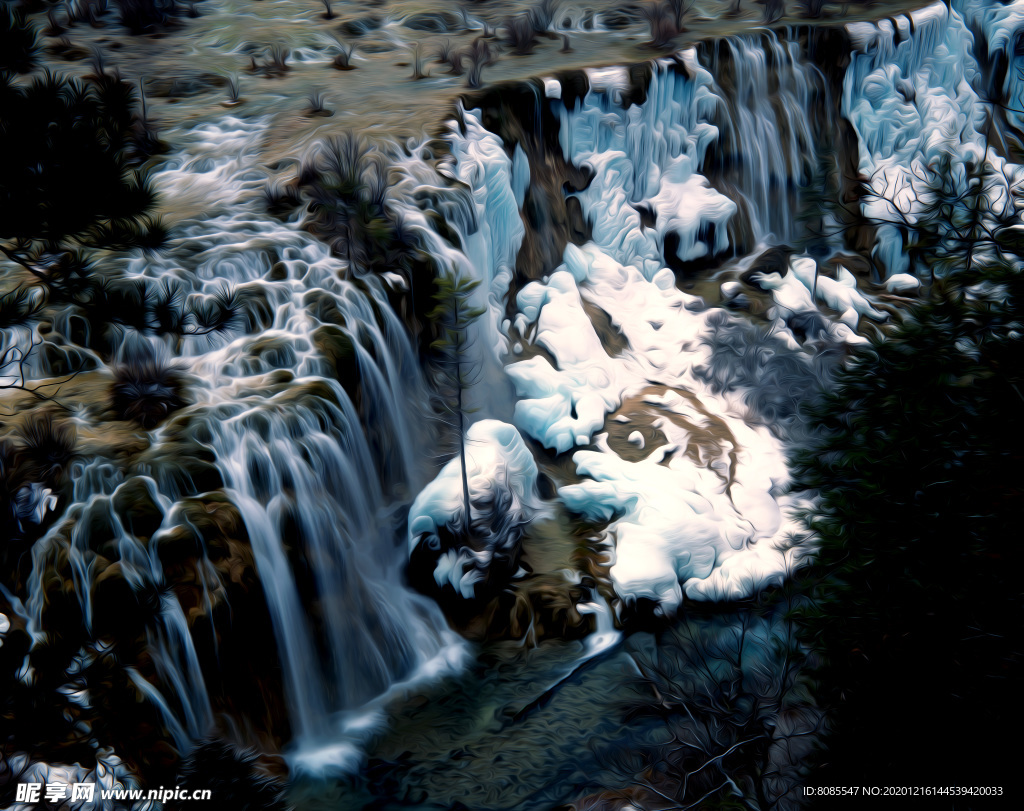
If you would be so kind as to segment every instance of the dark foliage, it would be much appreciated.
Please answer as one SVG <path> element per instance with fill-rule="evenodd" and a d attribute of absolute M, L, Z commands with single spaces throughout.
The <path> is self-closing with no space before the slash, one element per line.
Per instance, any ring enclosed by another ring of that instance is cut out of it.
<path fill-rule="evenodd" d="M 256 753 L 249 750 L 243 750 L 223 740 L 215 739 L 202 742 L 183 760 L 179 771 L 178 784 L 189 789 L 210 789 L 212 797 L 216 798 L 218 805 L 238 811 L 287 811 L 288 806 L 284 800 L 284 783 L 260 770 Z M 204 804 L 200 801 L 190 802 L 175 801 L 166 805 L 167 809 L 198 808 Z"/>
<path fill-rule="evenodd" d="M 444 274 L 435 279 L 436 291 L 434 297 L 436 305 L 427 316 L 438 337 L 430 345 L 434 353 L 433 374 L 439 410 L 454 437 L 455 447 L 460 458 L 463 492 L 463 530 L 467 531 L 471 522 L 470 492 L 468 484 L 465 452 L 467 411 L 464 402 L 464 393 L 476 381 L 477 373 L 468 355 L 470 340 L 469 330 L 473 322 L 483 314 L 482 310 L 471 305 L 471 295 L 480 283 L 457 275 Z"/>
<path fill-rule="evenodd" d="M 464 71 L 463 63 L 464 55 L 460 50 L 454 47 L 450 40 L 446 40 L 438 49 L 436 56 L 436 61 L 449 66 L 449 73 L 456 75 L 462 75 Z"/>
<path fill-rule="evenodd" d="M 504 27 L 506 40 L 516 54 L 525 55 L 531 53 L 535 45 L 535 31 L 532 19 L 527 13 L 507 18 Z"/>
<path fill-rule="evenodd" d="M 175 17 L 181 16 L 184 12 L 183 5 L 175 0 L 113 0 L 118 9 L 119 22 L 133 34 L 151 33 L 171 23 Z M 189 16 L 196 16 L 194 4 L 190 4 L 188 10 Z"/>
<path fill-rule="evenodd" d="M 149 244 L 161 235 L 156 223 L 143 217 L 155 202 L 146 172 L 132 168 L 132 156 L 143 157 L 136 134 L 140 118 L 136 115 L 134 86 L 106 74 L 84 82 L 47 73 L 24 86 L 0 75 L 0 153 L 19 156 L 0 177 L 0 236 L 8 243 L 2 249 L 10 256 L 30 265 L 40 249 L 53 250 L 69 239 L 88 247 Z"/>
<path fill-rule="evenodd" d="M 355 65 L 352 64 L 352 57 L 355 49 L 354 46 L 348 44 L 339 38 L 338 41 L 338 52 L 335 56 L 332 63 L 335 69 L 346 71 L 355 69 Z"/>
<path fill-rule="evenodd" d="M 76 433 L 73 427 L 46 410 L 25 418 L 9 438 L 0 439 L 0 536 L 6 540 L 0 546 L 1 582 L 8 587 L 13 586 L 32 564 L 25 554 L 29 546 L 49 524 L 52 513 L 49 509 L 39 512 L 40 506 L 45 503 L 45 488 L 61 497 L 67 484 L 69 467 L 76 457 Z"/>
<path fill-rule="evenodd" d="M 911 199 L 887 198 L 875 190 L 874 178 L 865 192 L 865 198 L 883 202 L 892 219 L 886 220 L 904 232 L 904 246 L 914 271 L 932 278 L 956 275 L 964 269 L 973 270 L 976 258 L 994 244 L 1014 255 L 1024 253 L 1024 245 L 1016 229 L 1018 217 L 1013 206 L 1001 207 L 991 205 L 989 199 L 1008 199 L 1006 190 L 1016 188 L 1012 179 L 972 161 L 956 166 L 948 156 L 944 156 L 930 165 L 916 169 L 914 179 L 922 190 Z M 923 216 L 911 212 L 921 205 L 925 206 Z"/>
<path fill-rule="evenodd" d="M 28 287 L 20 286 L 0 296 L 0 330 L 31 323 L 42 308 L 42 301 L 38 296 L 34 296 Z"/>
<path fill-rule="evenodd" d="M 279 78 L 283 76 L 291 69 L 288 61 L 292 52 L 282 43 L 276 43 L 265 48 L 265 62 L 260 64 L 255 57 L 251 57 L 250 72 L 270 78 Z"/>
<path fill-rule="evenodd" d="M 72 26 L 77 23 L 85 23 L 95 28 L 103 26 L 102 17 L 106 12 L 108 7 L 108 0 L 78 0 L 78 2 L 69 2 L 64 4 L 68 25 Z"/>
<path fill-rule="evenodd" d="M 15 435 L 17 440 L 15 460 L 26 480 L 53 481 L 65 472 L 75 454 L 76 435 L 73 427 L 66 423 L 60 422 L 51 414 L 45 412 L 27 421 L 18 428 Z"/>
<path fill-rule="evenodd" d="M 692 5 L 692 0 L 662 0 L 650 4 L 642 9 L 643 15 L 649 24 L 651 33 L 650 46 L 659 49 L 669 46 L 678 35 L 685 31 L 683 23 Z"/>
<path fill-rule="evenodd" d="M 94 283 L 91 277 L 93 266 L 89 255 L 82 251 L 63 250 L 56 252 L 48 252 L 35 255 L 33 262 L 35 268 L 45 279 L 47 290 L 53 300 L 78 301 L 89 295 Z"/>
<path fill-rule="evenodd" d="M 176 280 L 139 278 L 113 278 L 89 282 L 74 300 L 80 310 L 72 336 L 76 343 L 90 348 L 105 357 L 115 354 L 124 337 L 125 329 L 145 335 L 172 336 L 208 336 L 241 329 L 252 332 L 266 327 L 272 316 L 265 296 L 256 288 L 224 285 L 209 295 L 189 295 L 184 285 Z"/>
<path fill-rule="evenodd" d="M 414 81 L 426 78 L 430 75 L 424 71 L 423 64 L 422 50 L 420 43 L 416 42 L 411 46 L 412 62 L 412 75 L 411 77 Z"/>
<path fill-rule="evenodd" d="M 150 354 L 141 353 L 115 368 L 110 393 L 111 406 L 119 418 L 134 422 L 146 430 L 154 428 L 175 411 L 186 405 L 185 392 L 185 376 L 181 371 Z"/>
<path fill-rule="evenodd" d="M 241 94 L 241 83 L 238 74 L 231 74 L 227 77 L 228 97 L 228 104 L 233 105 L 240 103 L 242 99 Z"/>
<path fill-rule="evenodd" d="M 538 0 L 530 9 L 528 13 L 535 32 L 541 34 L 547 31 L 552 27 L 557 9 L 557 0 Z"/>
<path fill-rule="evenodd" d="M 436 61 L 444 64 L 448 64 L 455 49 L 455 48 L 451 40 L 447 39 L 438 47 L 435 56 Z"/>
<path fill-rule="evenodd" d="M 770 24 L 779 20 L 785 13 L 785 4 L 784 0 L 757 0 L 755 1 L 764 6 L 763 19 L 765 23 Z"/>
<path fill-rule="evenodd" d="M 515 54 L 525 55 L 531 53 L 536 43 L 536 37 L 546 33 L 553 25 L 555 10 L 555 3 L 551 0 L 542 0 L 527 11 L 517 15 L 507 17 L 504 23 L 505 40 Z"/>
<path fill-rule="evenodd" d="M 268 66 L 279 73 L 283 73 L 289 70 L 288 59 L 291 55 L 289 49 L 285 46 L 281 44 L 273 44 L 268 51 Z"/>
<path fill-rule="evenodd" d="M 0 73 L 25 73 L 31 71 L 35 65 L 38 52 L 37 35 L 35 27 L 27 21 L 24 14 L 6 3 L 0 13 Z"/>
<path fill-rule="evenodd" d="M 802 0 L 798 5 L 800 10 L 804 16 L 815 19 L 821 17 L 826 0 Z"/>
<path fill-rule="evenodd" d="M 814 604 L 803 616 L 809 640 L 828 657 L 820 676 L 833 690 L 835 734 L 819 778 L 821 785 L 935 778 L 935 765 L 948 759 L 944 742 L 952 735 L 971 743 L 956 753 L 957 780 L 980 785 L 1011 768 L 1003 733 L 1024 721 L 1019 689 L 1024 653 L 1022 601 L 1018 573 L 1023 558 L 1016 508 L 1024 494 L 1024 427 L 1019 418 L 1024 401 L 1024 367 L 1019 360 L 1024 338 L 1024 283 L 1014 231 L 993 226 L 985 204 L 991 174 L 978 171 L 979 182 L 963 184 L 955 202 L 938 193 L 916 223 L 921 268 L 940 266 L 943 274 L 891 335 L 858 353 L 833 388 L 808 411 L 822 433 L 817 445 L 794 460 L 798 486 L 821 491 L 822 503 L 809 523 L 822 539 L 817 565 L 806 575 Z"/>
<path fill-rule="evenodd" d="M 263 192 L 264 203 L 268 212 L 278 217 L 287 219 L 302 203 L 302 199 L 293 186 L 288 184 L 268 183 Z"/>
<path fill-rule="evenodd" d="M 334 252 L 349 262 L 350 271 L 356 274 L 407 268 L 415 247 L 389 201 L 390 166 L 383 153 L 358 135 L 348 133 L 341 137 L 333 137 L 320 144 L 311 157 L 300 168 L 298 185 L 308 204 L 307 229 L 331 246 Z"/>
<path fill-rule="evenodd" d="M 323 116 L 329 116 L 334 114 L 327 108 L 325 95 L 320 91 L 313 91 L 307 98 L 307 111 L 310 115 Z"/>
<path fill-rule="evenodd" d="M 644 15 L 650 27 L 651 37 L 649 43 L 650 47 L 659 48 L 667 47 L 680 32 L 676 28 L 668 11 L 665 7 L 659 4 L 654 4 L 644 8 Z"/>
<path fill-rule="evenodd" d="M 479 88 L 482 83 L 482 72 L 484 67 L 493 64 L 494 56 L 491 48 L 485 37 L 478 37 L 473 42 L 468 50 L 467 57 L 470 63 L 470 67 L 467 76 L 467 83 L 470 88 Z"/>
<path fill-rule="evenodd" d="M 636 741 L 664 740 L 660 744 L 606 742 L 599 751 L 602 764 L 630 789 L 606 793 L 644 808 L 661 808 L 670 800 L 675 808 L 795 808 L 800 785 L 808 767 L 806 760 L 820 731 L 822 714 L 811 699 L 804 658 L 790 613 L 802 597 L 791 588 L 766 593 L 737 606 L 690 605 L 682 619 L 634 636 L 624 643 L 624 651 L 633 661 L 636 673 L 624 687 L 636 695 L 622 703 L 630 729 L 662 730 L 660 735 L 637 735 Z M 581 808 L 602 808 L 600 796 Z"/>

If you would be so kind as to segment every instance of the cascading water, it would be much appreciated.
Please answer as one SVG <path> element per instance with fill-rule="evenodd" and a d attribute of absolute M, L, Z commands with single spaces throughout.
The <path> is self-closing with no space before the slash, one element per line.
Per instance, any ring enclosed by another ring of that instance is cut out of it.
<path fill-rule="evenodd" d="M 749 203 L 754 240 L 785 244 L 800 235 L 799 204 L 818 168 L 821 134 L 815 131 L 816 111 L 831 111 L 833 107 L 822 73 L 805 59 L 800 43 L 790 34 L 784 38 L 770 31 L 758 39 L 737 36 L 717 40 L 708 48 L 704 64 L 714 80 L 714 93 L 722 99 L 725 114 L 714 117 L 720 131 L 714 164 L 704 170 L 731 182 L 736 191 Z"/>
<path fill-rule="evenodd" d="M 343 267 L 323 245 L 297 228 L 258 214 L 254 193 L 266 180 L 256 167 L 262 122 L 229 119 L 193 130 L 181 157 L 171 159 L 156 180 L 164 196 L 187 213 L 176 225 L 174 244 L 159 256 L 130 260 L 124 275 L 186 306 L 181 328 L 173 337 L 118 328 L 121 361 L 137 355 L 161 358 L 189 376 L 192 405 L 175 416 L 176 428 L 154 431 L 149 456 L 157 469 L 149 476 L 141 468 L 126 479 L 102 459 L 78 470 L 68 522 L 58 524 L 35 548 L 36 576 L 27 606 L 36 640 L 46 641 L 47 570 L 55 555 L 67 554 L 87 633 L 93 633 L 95 527 L 109 523 L 120 571 L 133 592 L 161 594 L 147 638 L 155 666 L 155 683 L 132 671 L 133 683 L 160 708 L 180 750 L 211 732 L 214 719 L 196 646 L 180 601 L 169 588 L 161 563 L 162 550 L 188 522 L 180 502 L 198 495 L 174 476 L 164 475 L 174 441 L 183 434 L 210 454 L 223 484 L 223 496 L 238 511 L 251 548 L 281 660 L 293 749 L 301 755 L 341 736 L 335 714 L 357 708 L 416 671 L 454 643 L 435 605 L 402 586 L 401 504 L 417 487 L 425 461 L 414 452 L 423 432 L 415 428 L 422 385 L 411 345 L 378 280 L 370 278 L 357 285 L 342 278 Z M 121 489 L 143 486 L 162 517 L 141 541 L 113 507 Z M 202 316 L 216 302 L 225 302 L 230 316 L 216 328 L 203 329 Z M 204 556 L 199 564 L 208 603 L 219 576 Z M 189 200 L 202 199 L 207 218 L 188 218 Z"/>

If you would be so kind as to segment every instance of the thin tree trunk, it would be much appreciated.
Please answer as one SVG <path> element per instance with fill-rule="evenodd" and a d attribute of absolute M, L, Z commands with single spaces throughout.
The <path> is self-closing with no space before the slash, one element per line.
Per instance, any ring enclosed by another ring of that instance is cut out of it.
<path fill-rule="evenodd" d="M 457 427 L 459 434 L 459 444 L 465 520 L 464 528 L 467 534 L 470 532 L 471 524 L 470 499 L 465 448 L 465 440 L 463 400 L 463 381 L 461 375 L 461 364 L 462 343 L 460 339 L 457 345 L 456 376 L 457 402 Z"/>

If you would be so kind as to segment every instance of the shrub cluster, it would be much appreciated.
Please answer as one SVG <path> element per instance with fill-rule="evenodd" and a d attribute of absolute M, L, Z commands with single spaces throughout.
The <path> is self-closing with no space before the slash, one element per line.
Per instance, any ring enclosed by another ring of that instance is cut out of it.
<path fill-rule="evenodd" d="M 319 144 L 300 168 L 297 185 L 308 205 L 307 228 L 330 246 L 335 253 L 348 261 L 350 272 L 357 274 L 407 268 L 416 247 L 390 199 L 392 167 L 382 151 L 360 136 L 348 132 L 344 136 L 331 138 Z"/>
<path fill-rule="evenodd" d="M 137 96 L 134 86 L 108 73 L 82 80 L 46 73 L 26 84 L 0 72 L 0 153 L 19 157 L 9 163 L 0 180 L 0 248 L 11 258 L 33 267 L 43 253 L 57 254 L 63 244 L 74 243 L 81 247 L 121 248 L 158 241 L 163 230 L 147 215 L 155 202 L 147 172 L 137 166 L 153 149 L 152 129 L 136 109 Z"/>

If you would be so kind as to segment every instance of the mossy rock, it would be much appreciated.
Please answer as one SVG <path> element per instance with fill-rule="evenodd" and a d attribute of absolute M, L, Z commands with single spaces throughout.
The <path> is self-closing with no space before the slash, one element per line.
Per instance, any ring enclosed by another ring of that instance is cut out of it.
<path fill-rule="evenodd" d="M 111 500 L 114 511 L 125 529 L 138 539 L 148 539 L 154 534 L 164 520 L 164 512 L 154 498 L 149 485 L 140 477 L 133 477 L 118 488 Z"/>
<path fill-rule="evenodd" d="M 351 337 L 341 328 L 331 325 L 324 325 L 316 330 L 313 335 L 314 343 L 330 366 L 334 375 L 354 402 L 357 397 L 359 385 L 361 379 L 357 353 Z"/>

